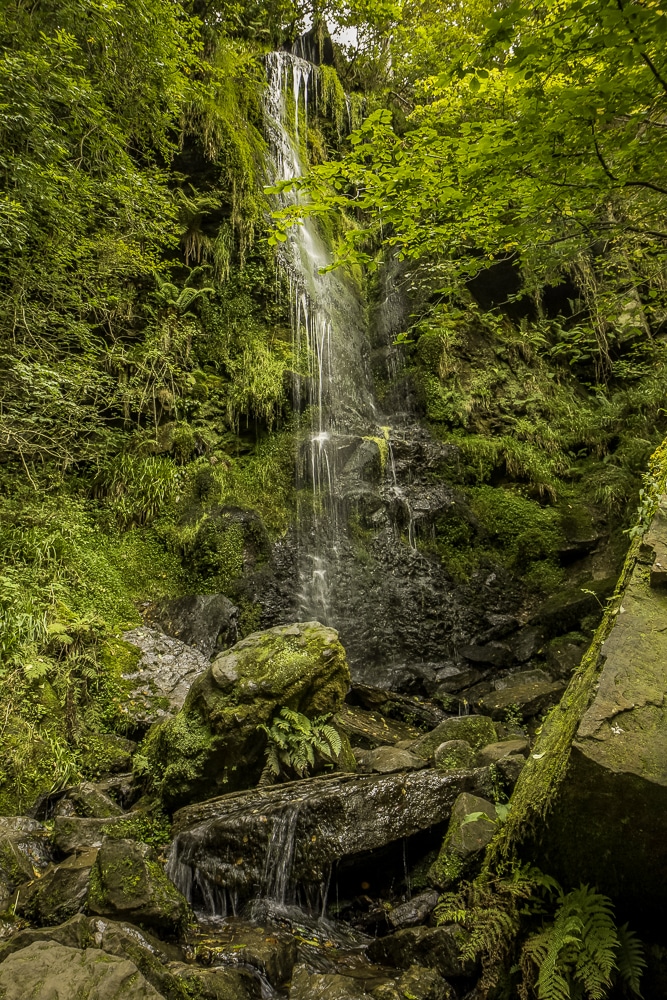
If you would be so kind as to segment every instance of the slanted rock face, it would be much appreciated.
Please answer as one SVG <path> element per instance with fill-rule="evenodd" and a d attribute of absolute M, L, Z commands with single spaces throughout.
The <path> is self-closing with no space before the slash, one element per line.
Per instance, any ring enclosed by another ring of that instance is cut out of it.
<path fill-rule="evenodd" d="M 478 796 L 465 792 L 458 797 L 454 806 L 447 831 L 438 857 L 429 871 L 429 877 L 434 884 L 443 889 L 451 887 L 469 870 L 471 864 L 489 844 L 496 831 L 496 809 L 494 804 Z"/>
<path fill-rule="evenodd" d="M 148 622 L 156 625 L 167 634 L 196 649 L 206 657 L 211 657 L 217 652 L 234 644 L 238 636 L 238 610 L 229 599 L 222 594 L 207 594 L 205 595 L 191 595 L 163 601 L 149 608 L 146 618 Z"/>
<path fill-rule="evenodd" d="M 192 687 L 181 713 L 152 730 L 142 748 L 153 782 L 168 807 L 257 784 L 263 766 L 265 741 L 257 726 L 270 723 L 284 705 L 311 717 L 339 711 L 349 686 L 349 672 L 344 651 L 335 631 L 316 622 L 308 622 L 278 627 L 251 635 L 215 658 L 211 665 Z"/>
<path fill-rule="evenodd" d="M 667 628 L 667 588 L 655 582 L 654 566 L 662 559 L 662 546 L 667 540 L 667 497 L 663 497 L 616 615 L 614 626 L 602 648 L 604 662 L 592 701 L 580 721 L 571 752 L 567 775 L 549 820 L 551 868 L 572 882 L 595 882 L 601 890 L 652 922 L 667 918 Z"/>
<path fill-rule="evenodd" d="M 97 850 L 92 850 L 67 859 L 61 864 L 52 866 L 45 871 L 42 877 L 21 888 L 17 899 L 16 911 L 39 925 L 59 924 L 85 909 L 87 904 L 90 886 L 90 873 L 96 859 Z"/>
<path fill-rule="evenodd" d="M 0 908 L 4 910 L 16 889 L 22 884 L 32 879 L 46 868 L 51 858 L 51 849 L 47 839 L 47 833 L 42 824 L 24 817 L 0 817 Z"/>
<path fill-rule="evenodd" d="M 125 633 L 123 637 L 126 646 L 139 652 L 130 662 L 132 667 L 123 675 L 128 687 L 125 708 L 130 725 L 139 729 L 139 734 L 155 722 L 167 718 L 180 710 L 193 683 L 207 668 L 210 660 L 204 653 L 176 638 L 165 634 L 159 629 L 142 626 Z"/>
<path fill-rule="evenodd" d="M 285 898 L 296 883 L 318 885 L 328 877 L 331 865 L 339 859 L 387 845 L 447 820 L 458 793 L 473 786 L 477 776 L 469 773 L 447 774 L 429 768 L 404 774 L 372 775 L 344 775 L 313 779 L 221 797 L 180 810 L 174 817 L 175 838 L 168 867 L 169 875 L 195 905 L 204 905 L 211 911 L 223 912 L 227 893 L 233 894 L 239 903 L 258 894 L 277 899 Z"/>

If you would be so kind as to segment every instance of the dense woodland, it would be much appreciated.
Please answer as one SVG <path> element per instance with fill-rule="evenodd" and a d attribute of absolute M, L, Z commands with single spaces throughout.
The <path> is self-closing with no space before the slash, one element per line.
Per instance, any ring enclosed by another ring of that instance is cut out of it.
<path fill-rule="evenodd" d="M 314 3 L 191 0 L 5 0 L 0 9 L 0 721 L 0 814 L 21 814 L 42 794 L 113 769 L 135 738 L 124 699 L 122 632 L 139 624 L 148 603 L 185 594 L 227 594 L 239 608 L 240 637 L 266 626 L 257 597 L 243 582 L 247 541 L 238 523 L 211 529 L 210 512 L 226 506 L 253 512 L 267 547 L 285 537 L 295 513 L 293 382 L 306 364 L 292 342 L 289 290 L 275 253 L 304 215 L 316 218 L 336 263 L 362 289 L 371 310 L 390 267 L 409 304 L 409 319 L 395 340 L 417 417 L 436 441 L 452 446 L 444 474 L 472 512 L 443 518 L 414 544 L 463 588 L 481 568 L 497 566 L 534 606 L 568 586 L 564 537 L 607 532 L 610 578 L 617 578 L 627 548 L 652 512 L 659 473 L 648 462 L 667 432 L 667 226 L 667 7 L 659 0 L 506 0 L 388 0 Z M 290 47 L 306 31 L 321 67 L 303 141 L 310 173 L 277 187 L 301 191 L 300 203 L 279 209 L 266 172 L 267 141 L 262 118 L 266 52 Z M 618 948 L 628 950 L 626 986 L 637 989 L 633 944 L 620 936 L 597 974 L 561 965 L 562 984 L 521 996 L 605 997 Z M 500 937 L 516 935 L 522 906 L 541 877 L 522 870 L 501 889 L 500 923 L 479 933 L 496 963 L 507 959 Z M 523 953 L 525 983 L 532 984 L 550 946 L 548 935 Z M 583 911 L 564 895 L 552 915 L 566 936 Z M 588 643 L 599 620 L 606 593 L 586 622 L 571 641 Z M 158 808 L 149 815 L 158 840 L 167 820 Z M 377 399 L 390 400 L 393 385 L 377 376 Z M 490 909 L 480 886 L 468 906 Z"/>

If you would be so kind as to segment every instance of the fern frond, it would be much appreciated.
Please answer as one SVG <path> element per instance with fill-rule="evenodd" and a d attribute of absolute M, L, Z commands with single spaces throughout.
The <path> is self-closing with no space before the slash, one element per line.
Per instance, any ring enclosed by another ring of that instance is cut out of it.
<path fill-rule="evenodd" d="M 637 997 L 641 997 L 640 987 L 642 974 L 646 966 L 643 947 L 637 935 L 629 929 L 627 923 L 617 928 L 618 948 L 616 960 L 619 977 Z"/>

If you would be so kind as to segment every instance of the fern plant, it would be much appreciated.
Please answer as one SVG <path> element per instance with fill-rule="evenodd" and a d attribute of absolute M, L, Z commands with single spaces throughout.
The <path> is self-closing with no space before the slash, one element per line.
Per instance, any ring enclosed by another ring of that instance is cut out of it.
<path fill-rule="evenodd" d="M 339 733 L 328 721 L 331 716 L 320 716 L 312 720 L 297 711 L 283 707 L 270 726 L 262 724 L 258 727 L 267 734 L 266 763 L 260 783 L 267 783 L 282 776 L 293 776 L 304 777 L 315 768 L 318 756 L 331 765 L 339 756 L 342 749 L 342 741 Z"/>
<path fill-rule="evenodd" d="M 544 924 L 541 929 L 527 938 L 522 949 L 520 963 L 523 979 L 519 994 L 527 1000 L 535 994 L 539 1000 L 603 1000 L 618 980 L 635 996 L 640 996 L 640 980 L 645 963 L 640 942 L 626 925 L 617 928 L 611 900 L 587 885 L 567 893 L 559 892 L 557 907 L 553 920 Z"/>

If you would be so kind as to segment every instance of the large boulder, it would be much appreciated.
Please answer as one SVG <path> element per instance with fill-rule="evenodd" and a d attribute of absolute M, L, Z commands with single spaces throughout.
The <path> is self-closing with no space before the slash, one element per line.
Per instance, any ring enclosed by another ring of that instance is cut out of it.
<path fill-rule="evenodd" d="M 11 955 L 0 965 L 0 994 L 4 1000 L 26 1000 L 27 996 L 35 1000 L 72 1000 L 79 997 L 94 998 L 98 1000 L 161 1000 L 161 995 L 149 983 L 130 960 L 112 956 L 96 948 L 81 950 L 64 946 L 53 941 L 38 941 Z"/>
<path fill-rule="evenodd" d="M 594 883 L 632 914 L 635 925 L 641 917 L 652 928 L 667 920 L 667 672 L 667 591 L 654 567 L 662 561 L 667 538 L 667 496 L 663 496 L 620 603 L 613 606 L 613 626 L 601 649 L 601 669 L 592 688 L 591 697 L 579 723 L 569 757 L 568 771 L 550 815 L 546 865 L 569 884 Z"/>
<path fill-rule="evenodd" d="M 181 713 L 151 730 L 142 748 L 143 762 L 155 787 L 169 808 L 220 793 L 250 787 L 258 782 L 264 763 L 265 740 L 258 726 L 270 723 L 284 705 L 311 717 L 338 712 L 349 686 L 349 673 L 344 650 L 335 631 L 314 621 L 283 626 L 252 634 L 216 657 L 210 666 L 193 684 Z"/>
<path fill-rule="evenodd" d="M 179 810 L 174 817 L 174 838 L 168 868 L 170 876 L 192 903 L 222 913 L 231 899 L 238 904 L 259 894 L 281 900 L 296 883 L 318 886 L 327 879 L 334 861 L 388 845 L 447 820 L 458 794 L 474 786 L 478 774 L 462 772 L 449 774 L 428 768 L 417 771 L 379 775 L 334 775 L 224 796 Z"/>

